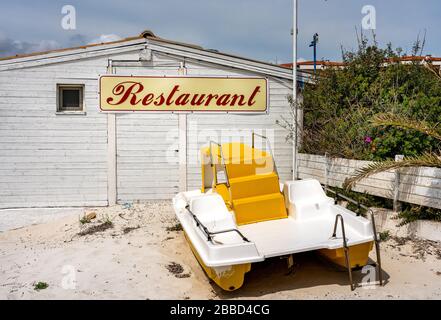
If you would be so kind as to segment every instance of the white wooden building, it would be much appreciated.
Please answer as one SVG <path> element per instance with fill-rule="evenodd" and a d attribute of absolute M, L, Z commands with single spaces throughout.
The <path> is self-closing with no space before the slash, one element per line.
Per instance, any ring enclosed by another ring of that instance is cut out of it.
<path fill-rule="evenodd" d="M 286 132 L 276 124 L 276 119 L 291 117 L 287 96 L 292 92 L 292 70 L 279 66 L 209 50 L 197 46 L 160 39 L 147 31 L 138 37 L 128 38 L 120 41 L 0 59 L 0 208 L 83 206 L 104 206 L 116 203 L 157 199 L 170 199 L 178 190 L 200 188 L 199 149 L 210 138 L 214 140 L 233 140 L 239 135 L 246 140 L 251 141 L 251 130 L 257 130 L 273 139 L 272 145 L 281 179 L 289 179 L 292 175 L 292 145 L 285 141 Z M 120 75 L 149 75 L 166 76 L 182 74 L 204 76 L 252 76 L 267 77 L 269 85 L 268 113 L 249 115 L 238 114 L 168 113 L 102 113 L 99 107 L 99 77 L 109 73 Z M 67 102 L 73 89 L 79 93 L 78 108 L 70 108 Z"/>

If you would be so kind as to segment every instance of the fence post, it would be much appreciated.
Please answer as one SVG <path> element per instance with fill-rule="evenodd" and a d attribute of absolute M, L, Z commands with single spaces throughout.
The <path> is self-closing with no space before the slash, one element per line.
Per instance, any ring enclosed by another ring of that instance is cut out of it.
<path fill-rule="evenodd" d="M 394 174 L 395 174 L 393 189 L 393 208 L 394 212 L 400 212 L 401 210 L 401 203 L 399 200 L 399 196 L 400 176 L 400 170 L 396 169 Z M 404 155 L 395 155 L 395 161 L 398 162 L 403 160 L 404 159 Z"/>

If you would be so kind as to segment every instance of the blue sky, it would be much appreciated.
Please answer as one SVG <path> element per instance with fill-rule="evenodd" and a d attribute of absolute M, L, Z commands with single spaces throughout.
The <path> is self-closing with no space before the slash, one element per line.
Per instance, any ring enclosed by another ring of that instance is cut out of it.
<path fill-rule="evenodd" d="M 291 61 L 292 0 L 154 0 L 95 0 L 91 1 L 71 0 L 62 1 L 54 0 L 13 0 L 0 3 L 0 56 L 79 45 L 103 39 L 112 40 L 122 37 L 137 35 L 144 29 L 151 29 L 159 36 L 169 39 L 197 44 L 210 48 L 261 60 L 281 63 Z M 308 46 L 315 32 L 319 33 L 318 57 L 333 60 L 341 60 L 341 46 L 350 50 L 356 47 L 355 27 L 361 28 L 361 21 L 363 17 L 361 10 L 364 5 L 373 5 L 376 9 L 376 31 L 377 39 L 382 46 L 391 41 L 394 47 L 400 47 L 409 52 L 418 34 L 427 33 L 424 53 L 441 57 L 441 43 L 439 35 L 441 28 L 441 3 L 437 0 L 425 0 L 419 1 L 399 0 L 299 0 L 299 57 L 308 60 L 312 59 L 312 50 Z M 64 30 L 61 26 L 62 13 L 61 8 L 68 3 L 76 8 L 76 30 Z"/>

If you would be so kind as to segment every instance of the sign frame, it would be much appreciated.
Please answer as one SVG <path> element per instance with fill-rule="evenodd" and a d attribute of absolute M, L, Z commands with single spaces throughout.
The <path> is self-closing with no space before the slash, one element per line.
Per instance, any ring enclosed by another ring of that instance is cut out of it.
<path fill-rule="evenodd" d="M 164 75 L 160 76 L 150 75 L 126 75 L 105 74 L 99 75 L 98 82 L 99 82 L 98 99 L 99 113 L 106 113 L 114 114 L 125 113 L 160 113 L 193 114 L 251 114 L 261 115 L 264 114 L 269 114 L 270 103 L 269 81 L 268 77 L 248 76 L 224 76 L 220 75 L 211 76 L 189 75 Z M 265 80 L 266 92 L 266 107 L 264 111 L 242 110 L 228 110 L 224 111 L 220 110 L 103 110 L 101 104 L 101 79 L 106 77 L 117 78 L 169 78 L 173 79 L 180 78 L 212 79 L 256 79 Z"/>

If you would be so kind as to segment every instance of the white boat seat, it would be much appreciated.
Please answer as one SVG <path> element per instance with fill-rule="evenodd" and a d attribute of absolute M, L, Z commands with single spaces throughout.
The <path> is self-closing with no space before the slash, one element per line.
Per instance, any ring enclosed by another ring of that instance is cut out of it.
<path fill-rule="evenodd" d="M 214 232 L 229 229 L 236 229 L 236 224 L 234 221 L 233 215 L 229 212 L 221 196 L 217 194 L 211 194 L 209 195 L 205 194 L 191 199 L 190 204 L 190 209 L 198 218 L 203 225 L 207 227 L 210 232 Z"/>
<path fill-rule="evenodd" d="M 307 219 L 313 219 L 328 214 L 329 211 L 334 203 L 333 199 L 327 196 L 318 180 L 311 179 L 291 181 L 285 183 L 284 191 L 286 204 L 289 214 L 296 219 L 304 220 Z"/>

